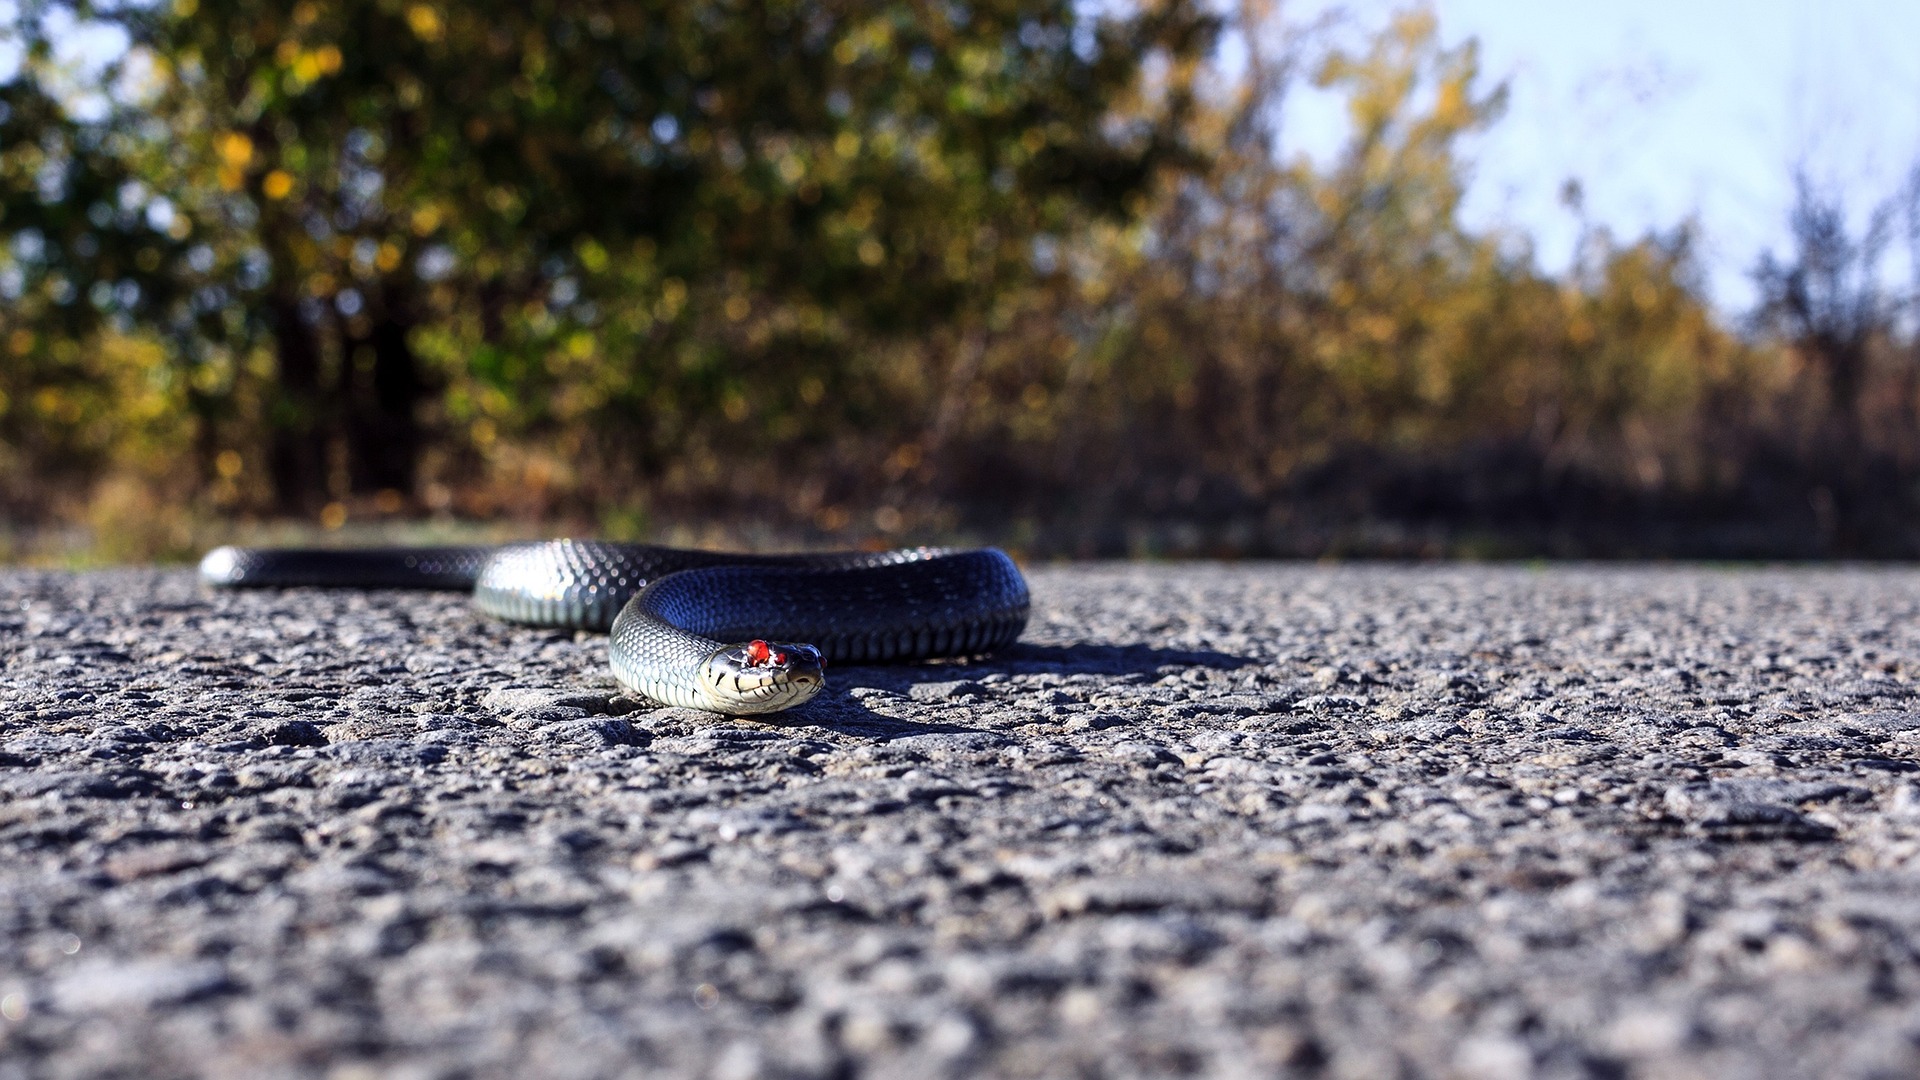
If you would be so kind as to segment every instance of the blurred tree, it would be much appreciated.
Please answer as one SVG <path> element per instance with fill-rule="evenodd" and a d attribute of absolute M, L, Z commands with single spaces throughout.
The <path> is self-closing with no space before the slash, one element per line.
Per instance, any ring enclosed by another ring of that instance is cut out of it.
<path fill-rule="evenodd" d="M 1914 423 L 1920 411 L 1919 337 L 1911 326 L 1917 296 L 1889 287 L 1882 273 L 1896 219 L 1904 210 L 1911 228 L 1920 228 L 1920 181 L 1869 209 L 1862 231 L 1854 233 L 1846 206 L 1837 195 L 1820 189 L 1802 169 L 1795 176 L 1796 198 L 1788 219 L 1793 249 L 1785 260 L 1765 252 L 1753 273 L 1760 297 L 1751 321 L 1761 334 L 1779 343 L 1800 368 L 1802 405 L 1786 411 L 1773 443 L 1801 442 L 1775 452 L 1781 459 L 1799 464 L 1790 485 L 1805 491 L 1823 547 L 1841 552 L 1870 549 L 1907 532 L 1917 504 L 1901 474 L 1920 461 Z"/>
<path fill-rule="evenodd" d="M 1822 193 L 1803 170 L 1795 175 L 1796 198 L 1788 219 L 1794 250 L 1789 260 L 1778 259 L 1771 251 L 1765 252 L 1752 274 L 1761 294 L 1754 318 L 1763 331 L 1779 336 L 1817 374 L 1827 403 L 1822 439 L 1845 463 L 1856 464 L 1862 450 L 1861 400 L 1875 346 L 1892 336 L 1901 303 L 1883 288 L 1879 267 L 1890 240 L 1896 204 L 1892 199 L 1873 209 L 1863 234 L 1856 238 L 1848 225 L 1846 208 L 1839 198 Z"/>
<path fill-rule="evenodd" d="M 973 454 L 997 457 L 994 475 L 1050 471 L 1027 491 L 1036 521 L 1072 508 L 1087 529 L 1113 531 L 1116 520 L 1286 516 L 1303 494 L 1322 512 L 1349 519 L 1434 504 L 1457 516 L 1475 499 L 1508 499 L 1501 511 L 1553 516 L 1553 492 L 1595 477 L 1602 486 L 1649 492 L 1719 481 L 1701 410 L 1725 386 L 1760 394 L 1749 353 L 1721 327 L 1705 301 L 1687 229 L 1622 244 L 1595 230 L 1573 272 L 1557 279 L 1539 272 L 1524 237 L 1467 229 L 1457 215 L 1471 168 L 1462 143 L 1499 117 L 1505 90 L 1484 84 L 1472 44 L 1444 44 L 1429 10 L 1402 12 L 1358 49 L 1322 48 L 1314 32 L 1281 24 L 1269 4 L 1247 0 L 1227 20 L 1247 59 L 1243 70 L 1202 83 L 1191 135 L 1212 163 L 1204 173 L 1166 177 L 1140 226 L 1091 228 L 1065 245 L 1058 260 L 1069 272 L 1031 296 L 1008 332 L 989 344 L 986 363 L 996 400 L 969 433 Z M 1347 100 L 1351 136 L 1325 166 L 1289 152 L 1280 126 L 1282 97 L 1304 72 Z M 1369 506 L 1375 485 L 1392 488 L 1394 472 L 1432 467 L 1472 476 L 1460 491 L 1422 489 Z"/>
<path fill-rule="evenodd" d="M 1497 120 L 1504 91 L 1483 84 L 1472 43 L 1447 43 L 1429 10 L 1402 12 L 1360 43 L 1335 48 L 1264 0 L 1208 6 L 1240 46 L 1232 64 L 1202 59 L 1215 17 L 1177 0 L 1101 15 L 1084 3 L 545 3 L 530 9 L 375 0 L 330 4 L 174 0 L 174 6 L 98 9 L 36 1 L 14 22 L 27 59 L 0 90 L 0 496 L 69 491 L 68 519 L 125 524 L 186 488 L 217 507 L 402 507 L 416 475 L 427 506 L 646 533 L 649 508 L 890 539 L 967 530 L 1052 550 L 1153 550 L 1170 525 L 1187 549 L 1324 551 L 1382 524 L 1367 549 L 1435 551 L 1437 531 L 1485 528 L 1511 551 L 1805 554 L 1806 516 L 1863 523 L 1815 542 L 1831 550 L 1908 550 L 1905 493 L 1920 462 L 1910 297 L 1886 294 L 1872 275 L 1887 223 L 1855 239 L 1838 210 L 1803 192 L 1790 259 L 1763 264 L 1760 334 L 1733 335 L 1705 301 L 1690 226 L 1622 241 L 1591 227 L 1569 273 L 1541 272 L 1525 236 L 1462 224 L 1468 137 Z M 1326 164 L 1291 153 L 1280 124 L 1284 93 L 1307 77 L 1347 99 L 1351 138 Z M 102 79 L 59 61 L 72 11 L 123 28 L 132 44 Z M 1749 515 L 1721 548 L 1697 524 L 1724 510 Z M 184 548 L 171 526 L 129 540 L 128 553 Z M 1653 509 L 1682 525 L 1642 548 Z M 199 470 L 129 465 L 177 458 L 197 446 Z M 1840 437 L 1894 472 L 1855 469 Z"/>
<path fill-rule="evenodd" d="M 1512 340 L 1511 266 L 1488 239 L 1467 234 L 1454 216 L 1466 178 L 1457 143 L 1494 120 L 1503 104 L 1503 89 L 1482 90 L 1474 47 L 1442 47 L 1430 12 L 1399 14 L 1362 54 L 1333 50 L 1312 66 L 1316 83 L 1345 93 L 1353 135 L 1327 170 L 1288 156 L 1281 140 L 1279 97 L 1306 62 L 1299 38 L 1276 32 L 1273 13 L 1258 3 L 1243 5 L 1236 24 L 1251 57 L 1246 79 L 1212 93 L 1194 131 L 1215 165 L 1202 176 L 1168 178 L 1145 236 L 1094 232 L 1082 242 L 1104 246 L 1071 261 L 1085 269 L 1079 291 L 1124 305 L 1120 340 L 1100 344 L 1116 377 L 1066 380 L 1070 399 L 1116 393 L 1156 404 L 1139 417 L 1124 401 L 1085 411 L 1069 400 L 1062 408 L 1166 430 L 1149 448 L 1167 458 L 1152 468 L 1193 492 L 1210 471 L 1257 493 L 1338 443 L 1453 436 L 1463 416 L 1484 423 L 1489 361 L 1511 348 L 1486 349 L 1488 339 Z"/>
<path fill-rule="evenodd" d="M 127 350 L 99 348 L 95 332 L 104 326 L 129 327 L 135 315 L 154 319 L 183 302 L 195 286 L 176 219 L 154 202 L 141 175 L 147 160 L 128 137 L 78 118 L 37 78 L 17 78 L 0 85 L 0 293 L 0 448 L 19 458 L 20 471 L 8 470 L 8 479 L 28 478 L 56 492 L 89 478 L 118 437 L 120 422 L 139 412 L 140 386 L 124 386 L 113 362 L 136 354 Z M 173 380 L 173 373 L 149 351 L 137 351 L 140 376 L 161 398 L 183 397 L 181 412 L 207 413 L 214 406 L 206 380 Z M 60 76 L 45 36 L 30 35 L 22 42 L 22 73 L 42 73 L 56 83 Z M 171 324 L 164 329 L 197 342 L 218 340 L 218 327 Z M 27 492 L 0 491 L 0 505 L 27 502 Z M 114 391 L 132 389 L 135 399 L 116 401 Z"/>
<path fill-rule="evenodd" d="M 1139 5 L 1123 15 L 1097 16 L 1074 3 L 624 1 L 454 4 L 409 0 L 174 0 L 170 6 L 23 3 L 16 26 L 29 58 L 0 90 L 0 198 L 18 272 L 16 320 L 31 333 L 68 341 L 102 320 L 158 333 L 175 346 L 186 383 L 216 392 L 244 373 L 252 349 L 270 350 L 264 407 L 272 492 L 282 509 L 306 508 L 348 492 L 410 491 L 422 446 L 421 403 L 437 379 L 458 384 L 446 407 L 484 442 L 495 420 L 536 423 L 560 393 L 584 390 L 593 407 L 671 430 L 690 411 L 738 412 L 739 383 L 772 380 L 789 410 L 814 404 L 849 376 L 830 349 L 832 326 L 905 336 L 973 317 L 1029 276 L 1031 242 L 1092 215 L 1121 213 L 1160 167 L 1184 159 L 1178 82 L 1151 110 L 1115 117 L 1106 104 L 1153 66 L 1188 66 L 1207 46 L 1211 20 L 1186 0 Z M 77 16 L 123 26 L 132 46 L 107 74 L 114 91 L 85 118 L 61 100 L 49 28 Z M 772 314 L 758 334 L 690 336 L 674 329 L 704 301 L 738 325 Z M 780 338 L 814 342 L 800 371 L 771 360 Z M 444 366 L 422 365 L 423 344 Z"/>

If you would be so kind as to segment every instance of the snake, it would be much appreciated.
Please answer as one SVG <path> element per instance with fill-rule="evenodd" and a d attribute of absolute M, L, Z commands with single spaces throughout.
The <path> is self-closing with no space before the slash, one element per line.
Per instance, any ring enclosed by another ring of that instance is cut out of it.
<path fill-rule="evenodd" d="M 706 551 L 629 543 L 570 539 L 491 546 L 333 549 L 218 547 L 199 563 L 200 580 L 216 588 L 293 587 L 467 590 L 479 612 L 516 624 L 608 632 L 611 671 L 622 686 L 661 704 L 730 715 L 763 715 L 800 706 L 822 692 L 826 664 L 899 662 L 989 654 L 1012 644 L 1026 627 L 1030 606 L 1028 585 L 1012 558 L 996 548 L 917 548 L 776 555 Z"/>

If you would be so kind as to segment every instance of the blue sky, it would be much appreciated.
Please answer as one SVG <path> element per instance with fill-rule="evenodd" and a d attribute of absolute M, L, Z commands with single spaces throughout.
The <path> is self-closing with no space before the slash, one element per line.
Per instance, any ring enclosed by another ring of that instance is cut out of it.
<path fill-rule="evenodd" d="M 1433 5 L 1444 41 L 1478 38 L 1486 77 L 1509 82 L 1511 97 L 1506 118 L 1469 148 L 1477 169 L 1463 216 L 1475 227 L 1513 227 L 1534 235 L 1538 260 L 1549 271 L 1565 268 L 1578 233 L 1578 223 L 1558 198 L 1567 177 L 1582 181 L 1588 216 L 1627 238 L 1697 217 L 1714 298 L 1724 310 L 1741 311 L 1753 298 L 1746 274 L 1765 248 L 1784 252 L 1793 167 L 1803 162 L 1815 180 L 1844 194 L 1860 221 L 1873 203 L 1896 192 L 1920 157 L 1920 6 L 1915 0 L 1604 0 L 1437 0 Z M 1290 100 L 1287 129 L 1293 150 L 1321 158 L 1338 145 L 1345 126 L 1338 103 L 1308 89 Z M 1293 22 L 1343 7 L 1354 33 L 1377 28 L 1405 2 L 1298 0 L 1283 9 Z M 1892 272 L 1906 278 L 1904 260 Z"/>

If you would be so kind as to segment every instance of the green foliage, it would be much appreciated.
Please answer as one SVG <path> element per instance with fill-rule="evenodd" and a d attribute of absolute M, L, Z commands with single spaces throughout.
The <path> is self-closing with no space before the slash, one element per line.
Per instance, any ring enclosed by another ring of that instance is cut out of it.
<path fill-rule="evenodd" d="M 266 430 L 231 424 L 211 438 L 266 460 L 281 505 L 411 484 L 426 390 L 439 386 L 438 435 L 484 455 L 497 437 L 585 425 L 632 448 L 639 477 L 658 474 L 707 418 L 758 419 L 777 436 L 859 417 L 864 372 L 842 360 L 850 342 L 902 337 L 975 318 L 1030 277 L 1029 241 L 1123 209 L 1159 168 L 1183 158 L 1180 94 L 1120 119 L 1107 109 L 1152 60 L 1184 62 L 1205 46 L 1209 21 L 1178 1 L 1109 19 L 1083 15 L 1073 3 L 666 3 L 644 0 L 575 4 L 182 0 L 94 12 L 126 29 L 133 45 L 109 76 L 121 88 L 100 120 L 79 120 L 53 100 L 45 24 L 58 5 L 28 5 L 18 24 L 37 51 L 7 92 L 5 230 L 30 237 L 27 291 L 46 300 L 21 319 L 65 341 L 108 326 L 160 336 L 188 374 L 209 363 L 242 372 L 259 352 L 272 358 L 259 385 L 221 382 L 202 412 L 209 425 L 252 414 Z M 826 400 L 847 403 L 830 421 L 802 418 Z"/>

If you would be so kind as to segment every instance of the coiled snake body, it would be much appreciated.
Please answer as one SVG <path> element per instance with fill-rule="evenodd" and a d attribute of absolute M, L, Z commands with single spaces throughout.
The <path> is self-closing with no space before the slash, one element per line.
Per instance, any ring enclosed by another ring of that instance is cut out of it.
<path fill-rule="evenodd" d="M 799 555 L 744 555 L 592 541 L 562 540 L 497 547 L 393 548 L 346 550 L 217 548 L 199 564 L 202 581 L 218 587 L 288 586 L 470 589 L 481 612 L 522 624 L 611 631 L 610 657 L 614 675 L 626 686 L 659 702 L 729 714 L 763 714 L 799 705 L 820 692 L 824 663 L 902 661 L 988 653 L 1012 643 L 1025 627 L 1029 610 L 1028 587 L 1013 561 L 996 549 L 929 548 Z"/>

